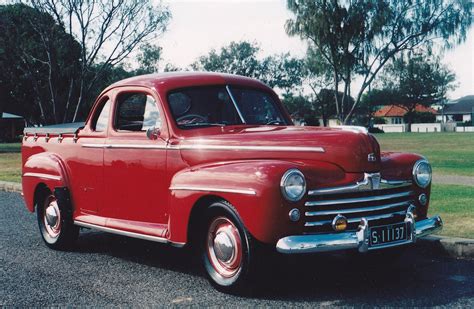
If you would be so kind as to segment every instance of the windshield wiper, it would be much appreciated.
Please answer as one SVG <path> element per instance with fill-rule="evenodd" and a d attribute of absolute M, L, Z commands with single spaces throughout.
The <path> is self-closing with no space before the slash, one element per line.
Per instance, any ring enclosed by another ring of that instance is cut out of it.
<path fill-rule="evenodd" d="M 224 123 L 215 123 L 205 122 L 201 122 L 199 123 L 192 123 L 182 124 L 179 126 L 188 127 L 193 127 L 210 126 L 217 126 L 222 127 L 227 125 Z"/>
<path fill-rule="evenodd" d="M 283 125 L 283 122 L 278 120 L 271 120 L 267 122 L 266 125 Z"/>

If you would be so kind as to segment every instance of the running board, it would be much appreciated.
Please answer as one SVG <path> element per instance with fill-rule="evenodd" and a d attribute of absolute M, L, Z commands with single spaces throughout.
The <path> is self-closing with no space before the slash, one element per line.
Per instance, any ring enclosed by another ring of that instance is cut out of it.
<path fill-rule="evenodd" d="M 80 221 L 74 221 L 74 224 L 78 226 L 97 230 L 124 236 L 140 239 L 156 242 L 170 244 L 177 247 L 183 247 L 186 243 L 179 243 L 173 242 L 165 238 L 149 235 L 132 232 L 111 228 L 97 225 Z"/>

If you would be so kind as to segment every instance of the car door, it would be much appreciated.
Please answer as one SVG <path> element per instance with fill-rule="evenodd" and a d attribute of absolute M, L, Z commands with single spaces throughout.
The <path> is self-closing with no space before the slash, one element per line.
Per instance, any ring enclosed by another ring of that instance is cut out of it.
<path fill-rule="evenodd" d="M 155 235 L 160 229 L 158 225 L 167 223 L 166 209 L 168 192 L 166 172 L 166 149 L 168 134 L 161 107 L 156 94 L 146 88 L 136 87 L 127 87 L 118 90 L 114 98 L 113 119 L 104 148 L 104 171 L 105 201 L 100 210 L 101 215 L 108 217 L 107 226 L 141 232 L 147 232 L 148 229 L 152 229 Z M 154 129 L 159 133 L 153 138 L 147 138 L 147 129 Z"/>
<path fill-rule="evenodd" d="M 70 175 L 69 180 L 75 205 L 80 211 L 81 215 L 97 215 L 98 210 L 103 201 L 103 157 L 104 151 L 103 147 L 106 140 L 110 119 L 111 106 L 112 104 L 110 93 L 100 96 L 97 102 L 86 125 L 79 133 L 75 142 L 78 146 L 68 148 L 74 152 L 69 155 L 67 164 L 70 171 Z M 69 147 L 65 143 L 63 147 Z M 96 222 L 100 225 L 105 223 Z"/>

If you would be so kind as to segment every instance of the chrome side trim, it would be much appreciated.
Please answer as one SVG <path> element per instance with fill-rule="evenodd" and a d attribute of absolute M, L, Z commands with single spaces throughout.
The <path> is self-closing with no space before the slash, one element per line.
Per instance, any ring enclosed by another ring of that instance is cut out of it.
<path fill-rule="evenodd" d="M 150 145 L 130 144 L 107 144 L 106 147 L 108 149 L 166 149 L 168 148 L 167 145 Z"/>
<path fill-rule="evenodd" d="M 413 194 L 413 191 L 409 191 L 405 192 L 391 194 L 372 196 L 354 198 L 350 198 L 333 200 L 313 201 L 309 201 L 305 203 L 305 206 L 310 206 L 310 207 L 314 206 L 331 205 L 348 204 L 352 203 L 369 202 L 378 201 L 396 198 L 407 197 Z"/>
<path fill-rule="evenodd" d="M 82 144 L 82 147 L 87 148 L 95 148 L 116 149 L 166 149 L 169 147 L 166 145 L 150 145 L 130 144 Z"/>
<path fill-rule="evenodd" d="M 191 186 L 172 186 L 168 189 L 172 190 L 176 190 L 197 191 L 205 191 L 216 192 L 233 193 L 251 195 L 256 195 L 256 191 L 252 189 L 244 190 L 246 189 L 240 189 L 220 188 L 205 187 Z"/>
<path fill-rule="evenodd" d="M 234 150 L 239 151 L 237 150 L 274 151 L 280 151 L 303 152 L 317 152 L 321 153 L 325 152 L 324 148 L 320 147 L 304 147 L 298 146 L 294 147 L 290 146 L 259 146 L 227 145 L 215 145 L 195 144 L 187 145 L 173 146 L 174 149 L 187 150 Z"/>
<path fill-rule="evenodd" d="M 79 226 L 98 230 L 119 235 L 135 238 L 151 241 L 162 243 L 171 243 L 176 246 L 180 247 L 186 245 L 183 243 L 178 243 L 172 242 L 165 238 L 143 234 L 132 232 L 120 230 L 118 229 L 101 226 L 89 223 L 74 220 L 74 224 Z"/>
<path fill-rule="evenodd" d="M 337 210 L 317 211 L 309 211 L 304 214 L 307 216 L 316 216 L 333 215 L 353 213 L 366 212 L 383 210 L 400 207 L 403 206 L 408 206 L 414 202 L 412 201 L 407 201 L 405 202 L 395 203 L 382 205 L 378 206 L 366 207 L 346 209 Z"/>
<path fill-rule="evenodd" d="M 308 193 L 309 196 L 323 195 L 326 194 L 349 193 L 353 192 L 370 191 L 380 189 L 385 189 L 409 186 L 413 185 L 411 180 L 390 180 L 380 179 L 380 173 L 374 173 L 372 174 L 368 173 L 364 173 L 364 179 L 354 184 L 343 186 L 333 187 L 311 190 Z"/>
<path fill-rule="evenodd" d="M 230 89 L 229 85 L 226 85 L 226 89 L 231 100 L 232 101 L 235 108 L 243 124 L 247 123 L 246 122 L 242 114 L 234 97 Z"/>
<path fill-rule="evenodd" d="M 47 179 L 60 181 L 61 179 L 61 177 L 59 176 L 47 174 L 42 173 L 38 173 L 28 172 L 23 174 L 23 177 L 35 177 Z"/>
<path fill-rule="evenodd" d="M 86 148 L 105 148 L 105 145 L 103 144 L 81 144 L 81 147 Z"/>
<path fill-rule="evenodd" d="M 318 152 L 322 153 L 325 152 L 323 147 L 302 147 L 280 146 L 244 146 L 238 145 L 234 146 L 230 145 L 211 145 L 201 144 L 179 145 L 154 145 L 126 144 L 88 144 L 86 143 L 81 145 L 82 147 L 87 148 L 96 148 L 119 149 L 158 149 L 181 150 L 232 150 L 239 151 L 237 150 L 266 151 L 280 151 L 303 152 Z"/>

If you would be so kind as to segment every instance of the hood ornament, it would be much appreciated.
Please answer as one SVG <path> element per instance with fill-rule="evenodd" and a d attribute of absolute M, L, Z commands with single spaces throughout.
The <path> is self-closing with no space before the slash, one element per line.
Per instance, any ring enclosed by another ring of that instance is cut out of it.
<path fill-rule="evenodd" d="M 380 188 L 381 178 L 381 174 L 379 173 L 365 173 L 364 177 L 365 179 L 363 180 L 367 180 L 367 185 L 371 187 L 369 188 L 372 190 L 376 190 Z"/>

